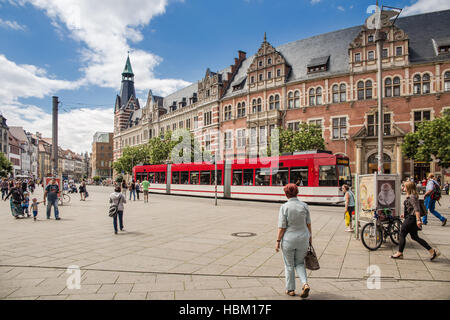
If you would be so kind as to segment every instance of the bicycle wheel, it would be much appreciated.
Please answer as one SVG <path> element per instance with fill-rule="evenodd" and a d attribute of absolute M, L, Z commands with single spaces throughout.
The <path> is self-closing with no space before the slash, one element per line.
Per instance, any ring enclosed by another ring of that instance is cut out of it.
<path fill-rule="evenodd" d="M 400 234 L 401 227 L 402 223 L 400 219 L 395 219 L 392 223 L 390 227 L 390 237 L 393 243 L 397 245 L 399 244 Z"/>
<path fill-rule="evenodd" d="M 381 245 L 383 241 L 383 232 L 381 227 L 379 226 L 375 226 L 373 222 L 369 223 L 368 223 L 362 228 L 361 233 L 361 239 L 364 246 L 368 249 L 372 251 L 377 250 Z"/>
<path fill-rule="evenodd" d="M 71 198 L 68 194 L 64 194 L 63 196 L 64 200 L 65 203 L 69 203 L 71 199 Z"/>

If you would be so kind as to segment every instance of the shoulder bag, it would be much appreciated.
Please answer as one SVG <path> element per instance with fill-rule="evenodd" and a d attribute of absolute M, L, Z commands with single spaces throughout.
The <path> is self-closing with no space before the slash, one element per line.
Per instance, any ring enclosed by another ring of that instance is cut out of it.
<path fill-rule="evenodd" d="M 113 217 L 117 214 L 119 205 L 121 200 L 123 196 L 124 195 L 120 194 L 119 199 L 117 204 L 114 204 L 114 203 L 110 205 L 109 212 L 109 217 Z"/>

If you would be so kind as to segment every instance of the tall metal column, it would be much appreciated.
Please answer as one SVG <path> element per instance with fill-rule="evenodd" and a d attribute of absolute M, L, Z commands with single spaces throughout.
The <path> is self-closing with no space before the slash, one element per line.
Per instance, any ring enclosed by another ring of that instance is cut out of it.
<path fill-rule="evenodd" d="M 378 120 L 379 124 L 378 131 L 378 174 L 384 174 L 383 151 L 384 124 L 384 119 L 382 102 L 383 102 L 382 96 L 383 92 L 382 73 L 382 49 L 384 41 L 386 38 L 386 34 L 379 29 L 377 29 L 375 35 L 376 46 L 377 56 L 377 85 L 378 107 Z"/>
<path fill-rule="evenodd" d="M 52 100 L 52 104 L 53 108 L 52 113 L 52 152 L 53 170 L 53 174 L 52 174 L 55 178 L 58 174 L 58 97 L 53 95 Z"/>

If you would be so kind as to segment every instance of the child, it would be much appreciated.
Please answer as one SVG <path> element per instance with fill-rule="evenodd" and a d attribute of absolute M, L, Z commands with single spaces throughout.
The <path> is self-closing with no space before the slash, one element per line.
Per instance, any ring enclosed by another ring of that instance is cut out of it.
<path fill-rule="evenodd" d="M 29 199 L 28 192 L 24 192 L 24 199 L 22 203 L 22 207 L 23 213 L 26 213 L 28 218 L 29 216 L 30 218 L 29 210 L 28 212 L 29 204 Z"/>
<path fill-rule="evenodd" d="M 35 198 L 32 199 L 32 203 L 31 205 L 33 213 L 34 221 L 36 221 L 36 218 L 38 214 L 38 204 L 41 202 L 37 202 L 37 199 Z"/>

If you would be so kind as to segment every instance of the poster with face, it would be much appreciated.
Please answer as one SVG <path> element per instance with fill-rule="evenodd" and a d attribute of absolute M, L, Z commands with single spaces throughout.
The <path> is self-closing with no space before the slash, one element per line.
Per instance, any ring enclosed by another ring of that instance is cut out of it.
<path fill-rule="evenodd" d="M 381 208 L 395 208 L 395 202 L 396 198 L 395 191 L 395 180 L 378 180 L 377 183 L 377 190 L 378 198 L 377 196 L 378 203 L 378 207 Z"/>

